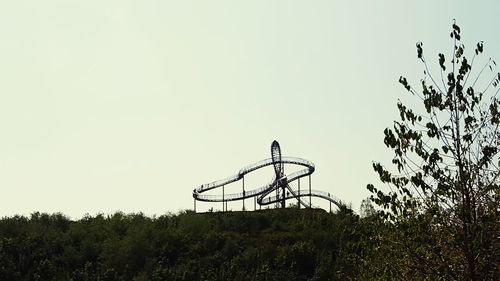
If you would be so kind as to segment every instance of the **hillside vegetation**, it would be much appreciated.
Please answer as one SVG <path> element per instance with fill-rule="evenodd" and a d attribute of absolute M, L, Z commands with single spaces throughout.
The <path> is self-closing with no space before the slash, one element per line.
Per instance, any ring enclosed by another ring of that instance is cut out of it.
<path fill-rule="evenodd" d="M 371 272 L 365 270 L 373 243 L 363 237 L 371 237 L 370 231 L 375 229 L 373 221 L 368 224 L 347 209 L 331 215 L 323 210 L 275 209 L 252 212 L 232 212 L 194 213 L 189 211 L 152 218 L 139 214 L 122 214 L 87 216 L 77 221 L 72 221 L 60 214 L 45 214 L 35 213 L 28 217 L 16 216 L 0 219 L 0 280 L 338 280 L 359 279 Z"/>

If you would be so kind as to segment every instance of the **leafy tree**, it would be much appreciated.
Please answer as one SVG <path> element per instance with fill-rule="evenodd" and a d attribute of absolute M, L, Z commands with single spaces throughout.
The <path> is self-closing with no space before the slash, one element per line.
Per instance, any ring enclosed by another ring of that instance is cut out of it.
<path fill-rule="evenodd" d="M 451 34 L 453 50 L 449 57 L 438 53 L 439 75 L 434 77 L 429 69 L 421 41 L 416 44 L 418 59 L 423 63 L 424 76 L 418 89 L 411 86 L 405 77 L 400 77 L 399 81 L 407 91 L 422 106 L 411 108 L 400 101 L 396 104 L 401 118 L 392 127 L 384 130 L 384 144 L 395 152 L 392 162 L 396 169 L 391 170 L 376 162 L 372 166 L 380 177 L 381 182 L 389 186 L 390 190 L 377 188 L 370 184 L 366 187 L 372 192 L 371 200 L 382 208 L 381 215 L 395 223 L 401 237 L 391 242 L 399 245 L 410 262 L 402 266 L 401 273 L 416 276 L 434 276 L 438 279 L 479 280 L 500 280 L 498 233 L 500 229 L 500 172 L 499 167 L 500 125 L 500 102 L 498 98 L 500 78 L 500 73 L 493 73 L 496 63 L 491 59 L 486 60 L 484 65 L 476 70 L 475 65 L 483 52 L 484 42 L 477 43 L 470 60 L 465 56 L 466 49 L 461 40 L 461 28 L 453 22 Z"/>
<path fill-rule="evenodd" d="M 365 234 L 382 229 L 360 221 L 358 216 L 346 211 L 334 213 L 311 209 L 277 209 L 254 212 L 212 212 L 204 213 L 184 212 L 151 218 L 140 214 L 117 213 L 110 215 L 87 216 L 77 221 L 72 221 L 60 214 L 35 213 L 29 218 L 19 216 L 8 218 L 0 218 L 0 280 L 358 280 L 365 264 L 358 263 L 360 254 L 371 251 L 370 241 L 364 241 Z"/>
<path fill-rule="evenodd" d="M 361 201 L 360 210 L 360 216 L 363 218 L 371 216 L 376 215 L 376 211 L 374 207 L 371 202 L 370 198 L 366 198 Z"/>

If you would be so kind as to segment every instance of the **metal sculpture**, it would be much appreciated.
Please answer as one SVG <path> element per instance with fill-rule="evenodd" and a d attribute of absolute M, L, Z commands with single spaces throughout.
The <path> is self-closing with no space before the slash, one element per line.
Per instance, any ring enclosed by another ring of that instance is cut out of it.
<path fill-rule="evenodd" d="M 317 197 L 322 198 L 330 202 L 330 212 L 332 207 L 332 203 L 339 207 L 341 206 L 341 201 L 326 192 L 311 189 L 311 175 L 315 171 L 315 167 L 313 163 L 305 159 L 293 157 L 282 157 L 279 143 L 275 139 L 271 146 L 271 157 L 249 165 L 243 168 L 235 175 L 224 179 L 199 186 L 193 190 L 194 206 L 196 212 L 196 201 L 213 202 L 223 202 L 223 209 L 227 210 L 227 201 L 233 201 L 242 200 L 244 209 L 244 199 L 250 198 L 254 198 L 254 210 L 257 204 L 261 206 L 273 204 L 279 205 L 284 208 L 287 199 L 293 199 L 297 200 L 299 208 L 302 206 L 308 208 L 312 208 L 311 197 Z M 245 175 L 270 165 L 273 165 L 275 173 L 274 178 L 268 183 L 258 188 L 247 191 L 245 191 L 245 183 L 244 179 Z M 242 180 L 242 193 L 237 193 L 225 194 L 225 185 Z M 285 164 L 301 165 L 305 168 L 287 175 L 284 170 Z M 309 189 L 304 191 L 300 189 L 300 179 L 307 176 L 309 180 Z M 201 194 L 217 188 L 222 188 L 222 195 Z M 294 189 L 289 184 L 294 181 L 298 181 L 298 189 Z M 275 196 L 269 196 L 274 192 Z"/>

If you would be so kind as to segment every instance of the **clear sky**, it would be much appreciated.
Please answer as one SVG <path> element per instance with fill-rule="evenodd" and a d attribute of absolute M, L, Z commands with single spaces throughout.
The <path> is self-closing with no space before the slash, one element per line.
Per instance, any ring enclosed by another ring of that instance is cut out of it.
<path fill-rule="evenodd" d="M 423 76 L 423 70 L 416 58 L 415 43 L 423 40 L 425 53 L 437 66 L 437 53 L 453 50 L 449 34 L 453 18 L 458 20 L 469 55 L 477 41 L 485 40 L 485 59 L 490 56 L 500 61 L 500 1 L 233 1 L 4 1 L 0 2 L 0 216 L 35 212 L 62 212 L 76 219 L 86 213 L 141 212 L 151 215 L 193 208 L 191 192 L 195 186 L 232 175 L 245 165 L 269 157 L 271 141 L 278 140 L 285 155 L 305 158 L 317 164 L 312 187 L 332 193 L 358 209 L 360 201 L 369 195 L 365 184 L 378 181 L 371 167 L 372 160 L 390 161 L 392 154 L 383 144 L 383 131 L 397 116 L 396 101 L 406 93 L 396 80 L 404 74 L 415 85 Z M 199 203 L 201 209 L 221 206 Z M 252 181 L 256 184 L 268 182 L 267 178 Z"/>

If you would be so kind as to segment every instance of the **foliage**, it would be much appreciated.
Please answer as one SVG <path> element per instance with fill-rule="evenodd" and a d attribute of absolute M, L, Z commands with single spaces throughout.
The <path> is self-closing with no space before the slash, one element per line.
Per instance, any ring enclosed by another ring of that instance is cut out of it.
<path fill-rule="evenodd" d="M 430 72 L 421 42 L 417 43 L 417 57 L 423 64 L 425 69 L 420 91 L 412 87 L 404 76 L 398 80 L 410 94 L 420 102 L 421 107 L 410 108 L 399 101 L 397 105 L 401 118 L 384 131 L 384 144 L 394 151 L 393 163 L 398 172 L 394 173 L 379 163 L 374 163 L 373 168 L 379 174 L 381 182 L 389 186 L 391 191 L 385 191 L 370 184 L 366 187 L 372 192 L 371 199 L 382 208 L 381 214 L 395 223 L 397 237 L 387 243 L 397 244 L 408 263 L 401 265 L 400 272 L 401 276 L 433 276 L 440 280 L 500 280 L 499 257 L 500 251 L 498 237 L 500 230 L 499 204 L 500 192 L 499 148 L 500 144 L 500 102 L 498 98 L 500 73 L 492 73 L 483 87 L 477 82 L 497 65 L 489 58 L 483 67 L 473 74 L 474 64 L 483 52 L 484 42 L 477 43 L 471 61 L 465 55 L 466 48 L 461 42 L 461 29 L 454 22 L 452 29 L 453 52 L 449 58 L 442 54 L 437 55 L 441 79 L 436 79 Z"/>
<path fill-rule="evenodd" d="M 251 212 L 201 213 L 185 212 L 152 218 L 139 214 L 122 214 L 87 216 L 77 221 L 72 221 L 60 214 L 45 214 L 35 213 L 29 218 L 18 216 L 0 219 L 0 280 L 358 280 L 363 270 L 357 262 L 363 254 L 370 251 L 370 242 L 364 240 L 365 235 L 376 230 L 350 211 L 344 210 L 332 215 L 322 210 L 298 209 L 293 208 Z"/>
<path fill-rule="evenodd" d="M 363 217 L 368 217 L 376 215 L 376 211 L 370 200 L 370 198 L 366 198 L 361 201 L 360 210 L 360 216 Z"/>

